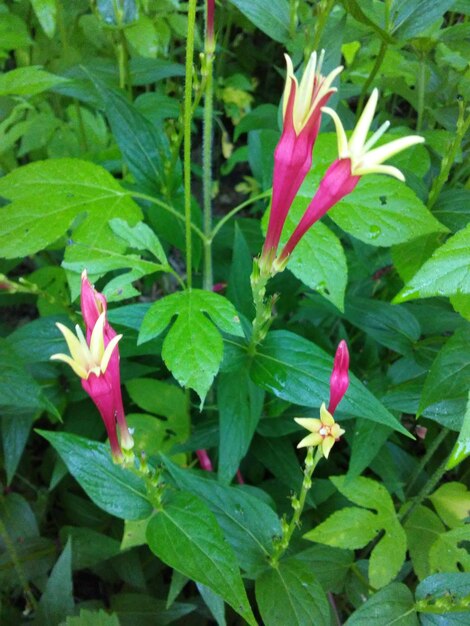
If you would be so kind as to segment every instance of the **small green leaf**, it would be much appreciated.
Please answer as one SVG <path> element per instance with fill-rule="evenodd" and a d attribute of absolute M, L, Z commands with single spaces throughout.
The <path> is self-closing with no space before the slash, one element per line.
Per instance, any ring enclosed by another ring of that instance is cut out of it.
<path fill-rule="evenodd" d="M 335 547 L 346 549 L 359 549 L 364 547 L 378 534 L 380 527 L 376 515 L 367 510 L 354 507 L 348 507 L 335 512 L 323 522 L 318 525 L 313 529 L 305 534 L 303 538 L 313 541 Z"/>
<path fill-rule="evenodd" d="M 257 603 L 265 626 L 312 626 L 328 626 L 330 622 L 329 604 L 321 586 L 308 563 L 295 557 L 280 561 L 276 567 L 268 569 L 256 580 L 255 589 Z"/>
<path fill-rule="evenodd" d="M 70 538 L 54 567 L 47 582 L 46 587 L 39 603 L 37 619 L 39 624 L 50 626 L 58 626 L 63 619 L 74 611 L 73 589 L 72 582 L 72 544 Z"/>
<path fill-rule="evenodd" d="M 392 583 L 375 594 L 365 602 L 365 604 L 359 607 L 347 621 L 344 626 L 368 626 L 375 624 L 382 626 L 418 626 L 418 620 L 411 591 L 403 583 Z"/>
<path fill-rule="evenodd" d="M 103 610 L 94 611 L 82 609 L 81 608 L 79 616 L 68 617 L 62 626 L 121 626 L 117 615 L 108 613 Z"/>
<path fill-rule="evenodd" d="M 439 516 L 448 527 L 455 528 L 463 525 L 470 514 L 470 492 L 464 484 L 457 482 L 449 482 L 440 486 L 432 495 L 428 496 L 432 502 Z"/>
<path fill-rule="evenodd" d="M 470 390 L 463 421 L 458 438 L 453 448 L 446 465 L 446 469 L 452 469 L 465 459 L 470 455 Z"/>
<path fill-rule="evenodd" d="M 46 35 L 51 40 L 54 35 L 56 27 L 57 9 L 56 0 L 31 0 L 32 7 L 41 26 Z"/>
<path fill-rule="evenodd" d="M 69 471 L 96 505 L 111 514 L 121 518 L 134 520 L 147 518 L 153 509 L 147 499 L 144 481 L 129 470 L 113 463 L 109 446 L 67 433 L 37 430 L 37 432 L 51 443 L 67 466 Z"/>
<path fill-rule="evenodd" d="M 315 574 L 323 589 L 326 592 L 340 593 L 343 589 L 346 578 L 350 568 L 354 562 L 354 552 L 346 550 L 335 548 L 325 545 L 316 545 L 296 554 L 296 558 L 306 562 Z"/>
<path fill-rule="evenodd" d="M 200 499 L 187 492 L 179 492 L 171 495 L 165 505 L 150 521 L 147 528 L 147 538 L 150 548 L 162 561 L 190 578 L 207 586 L 220 596 L 251 625 L 256 626 L 256 621 L 252 613 L 233 551 L 225 540 L 213 514 Z"/>
<path fill-rule="evenodd" d="M 122 239 L 124 239 L 129 246 L 138 250 L 147 250 L 153 254 L 159 263 L 166 265 L 168 262 L 164 251 L 158 238 L 151 228 L 143 222 L 138 222 L 135 226 L 131 227 L 126 221 L 119 218 L 111 219 L 109 224 L 114 233 Z"/>
<path fill-rule="evenodd" d="M 429 554 L 430 567 L 433 572 L 456 572 L 463 571 L 470 572 L 470 556 L 466 547 L 459 547 L 460 542 L 461 543 L 470 541 L 470 525 L 462 526 L 439 535 L 431 547 Z"/>
<path fill-rule="evenodd" d="M 414 570 L 421 581 L 432 573 L 429 565 L 429 551 L 438 536 L 445 531 L 445 527 L 435 513 L 426 507 L 422 506 L 418 506 L 408 518 L 404 525 L 407 536 L 408 547 Z"/>
<path fill-rule="evenodd" d="M 43 70 L 38 66 L 30 66 L 28 67 L 23 67 L 12 70 L 4 74 L 0 75 L 0 96 L 7 96 L 11 95 L 20 96 L 32 96 L 47 90 L 59 84 L 67 82 L 67 79 L 50 73 Z"/>
<path fill-rule="evenodd" d="M 139 336 L 139 345 L 161 334 L 174 316 L 178 316 L 164 340 L 162 355 L 166 365 L 181 385 L 195 390 L 203 403 L 205 397 L 219 368 L 223 354 L 222 338 L 216 324 L 221 331 L 243 337 L 240 321 L 232 304 L 225 298 L 215 293 L 196 289 L 194 290 L 175 293 L 154 303 L 144 318 Z M 203 313 L 207 313 L 212 321 L 207 318 Z"/>
<path fill-rule="evenodd" d="M 432 257 L 428 260 L 405 286 L 395 298 L 394 302 L 402 302 L 412 299 L 439 296 L 447 296 L 470 293 L 470 285 L 468 279 L 468 269 L 470 262 L 470 224 L 468 226 L 451 237 L 433 253 Z"/>

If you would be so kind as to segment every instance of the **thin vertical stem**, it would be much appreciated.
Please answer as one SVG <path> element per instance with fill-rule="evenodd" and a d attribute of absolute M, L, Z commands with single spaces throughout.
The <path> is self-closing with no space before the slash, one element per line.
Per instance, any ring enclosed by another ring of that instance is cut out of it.
<path fill-rule="evenodd" d="M 367 94 L 369 88 L 375 78 L 382 64 L 388 47 L 388 43 L 386 41 L 382 41 L 380 49 L 373 67 L 366 81 L 363 86 L 359 99 L 357 110 L 358 116 L 362 111 L 364 107 L 364 101 Z"/>
<path fill-rule="evenodd" d="M 207 290 L 212 290 L 213 284 L 212 249 L 212 240 L 211 236 L 212 226 L 212 147 L 213 121 L 213 71 L 214 55 L 211 51 L 207 51 L 204 57 L 205 85 L 204 104 L 203 135 L 203 230 L 206 237 L 204 245 L 203 288 Z"/>
<path fill-rule="evenodd" d="M 433 456 L 449 432 L 450 429 L 444 428 L 435 438 L 429 447 L 426 453 L 422 458 L 419 464 L 413 473 L 410 481 L 405 491 L 405 495 L 408 495 L 417 480 L 421 474 L 424 468 Z"/>
<path fill-rule="evenodd" d="M 186 66 L 185 81 L 184 104 L 184 155 L 183 160 L 184 182 L 185 231 L 187 284 L 189 290 L 192 286 L 192 249 L 191 206 L 191 133 L 192 111 L 193 64 L 195 26 L 196 6 L 196 0 L 188 0 L 188 31 L 186 47 Z"/>
<path fill-rule="evenodd" d="M 422 130 L 424 114 L 425 98 L 425 92 L 426 80 L 424 56 L 421 56 L 419 64 L 418 74 L 417 79 L 417 95 L 418 99 L 417 106 L 417 118 L 416 129 L 419 133 Z"/>

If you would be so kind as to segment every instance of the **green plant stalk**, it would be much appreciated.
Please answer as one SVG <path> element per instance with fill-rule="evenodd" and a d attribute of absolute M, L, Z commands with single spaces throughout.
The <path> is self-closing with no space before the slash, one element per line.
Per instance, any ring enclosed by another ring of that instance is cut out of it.
<path fill-rule="evenodd" d="M 0 534 L 10 558 L 12 562 L 25 597 L 30 608 L 33 610 L 37 610 L 37 602 L 33 594 L 23 569 L 14 544 L 11 539 L 7 529 L 0 515 Z"/>
<path fill-rule="evenodd" d="M 204 244 L 203 287 L 205 290 L 212 290 L 213 284 L 212 247 L 212 240 L 211 236 L 212 226 L 212 147 L 213 121 L 213 74 L 214 54 L 210 51 L 206 51 L 203 60 L 203 64 L 205 75 L 204 108 L 203 129 L 203 153 L 202 157 L 203 175 L 203 229 L 206 238 Z"/>
<path fill-rule="evenodd" d="M 447 181 L 457 153 L 461 145 L 462 141 L 470 126 L 470 114 L 465 120 L 465 105 L 463 101 L 459 101 L 459 114 L 456 127 L 456 133 L 454 139 L 450 145 L 448 151 L 443 158 L 439 175 L 433 182 L 430 192 L 427 205 L 430 210 L 433 207 L 439 196 L 443 187 Z"/>
<path fill-rule="evenodd" d="M 317 4 L 317 19 L 315 25 L 315 29 L 311 47 L 307 48 L 306 62 L 312 51 L 317 50 L 318 52 L 318 47 L 320 46 L 321 40 L 328 16 L 329 16 L 333 7 L 335 0 L 323 0 Z"/>
<path fill-rule="evenodd" d="M 119 71 L 119 85 L 121 89 L 126 90 L 131 94 L 132 87 L 131 86 L 129 68 L 129 58 L 126 40 L 124 30 L 121 25 L 119 26 L 118 35 L 118 41 L 116 47 Z"/>
<path fill-rule="evenodd" d="M 191 138 L 192 104 L 193 68 L 196 5 L 196 0 L 188 0 L 188 32 L 186 46 L 186 57 L 184 103 L 184 134 L 183 138 L 184 148 L 183 167 L 184 189 L 185 228 L 187 287 L 191 290 L 192 284 L 192 231 L 191 198 Z"/>
<path fill-rule="evenodd" d="M 266 286 L 272 275 L 261 272 L 259 264 L 256 258 L 253 264 L 253 270 L 250 279 L 254 305 L 255 309 L 255 317 L 252 324 L 252 335 L 247 349 L 249 356 L 254 356 L 257 346 L 265 337 L 268 331 L 272 321 L 272 311 L 275 300 L 274 295 L 266 299 Z"/>
<path fill-rule="evenodd" d="M 409 483 L 405 491 L 406 496 L 410 493 L 412 488 L 417 480 L 421 474 L 424 468 L 433 456 L 449 432 L 448 428 L 444 428 L 435 438 L 418 465 L 412 475 Z"/>
<path fill-rule="evenodd" d="M 294 39 L 296 33 L 297 23 L 298 22 L 297 15 L 298 10 L 299 0 L 290 0 L 290 6 L 289 33 L 290 39 Z"/>
<path fill-rule="evenodd" d="M 282 537 L 276 544 L 269 563 L 273 567 L 277 567 L 279 560 L 288 548 L 292 536 L 296 528 L 299 527 L 300 518 L 304 508 L 307 494 L 312 484 L 312 475 L 318 463 L 323 456 L 321 447 L 318 446 L 314 455 L 314 447 L 308 447 L 304 468 L 304 476 L 299 497 L 292 497 L 292 507 L 294 512 L 288 525 L 284 520 Z"/>
<path fill-rule="evenodd" d="M 364 107 L 364 102 L 369 88 L 376 76 L 384 60 L 385 55 L 388 47 L 388 43 L 386 41 L 382 41 L 380 49 L 375 61 L 374 65 L 369 75 L 362 88 L 358 103 L 357 111 L 358 115 L 361 113 Z"/>
<path fill-rule="evenodd" d="M 424 114 L 425 98 L 425 92 L 426 80 L 424 56 L 421 56 L 419 64 L 419 68 L 417 78 L 417 96 L 418 100 L 417 105 L 417 119 L 416 128 L 417 132 L 421 132 L 423 125 Z"/>

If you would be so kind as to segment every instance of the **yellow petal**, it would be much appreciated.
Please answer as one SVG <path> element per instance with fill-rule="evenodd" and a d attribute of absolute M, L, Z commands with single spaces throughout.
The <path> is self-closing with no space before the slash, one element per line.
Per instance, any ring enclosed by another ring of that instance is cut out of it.
<path fill-rule="evenodd" d="M 123 335 L 121 334 L 115 336 L 109 343 L 106 348 L 100 363 L 100 368 L 102 373 L 105 373 L 106 370 L 113 351 L 116 347 L 119 341 Z"/>
<path fill-rule="evenodd" d="M 92 334 L 90 340 L 90 350 L 93 360 L 95 364 L 100 364 L 103 357 L 104 351 L 104 334 L 105 314 L 103 311 L 100 315 L 93 329 Z"/>
<path fill-rule="evenodd" d="M 414 145 L 422 143 L 425 141 L 423 137 L 415 135 L 411 135 L 409 136 L 400 138 L 378 147 L 372 150 L 365 155 L 364 154 L 363 163 L 372 165 L 373 164 L 379 164 L 390 158 L 396 154 Z"/>
<path fill-rule="evenodd" d="M 285 117 L 286 110 L 290 95 L 291 90 L 294 84 L 296 90 L 298 84 L 294 73 L 292 61 L 289 55 L 285 54 L 286 65 L 287 67 L 286 79 L 283 97 L 283 117 Z"/>
<path fill-rule="evenodd" d="M 87 379 L 88 377 L 88 373 L 86 369 L 78 362 L 74 360 L 68 355 L 58 353 L 60 354 L 55 354 L 50 357 L 51 360 L 59 360 L 67 363 L 80 378 Z"/>
<path fill-rule="evenodd" d="M 350 156 L 347 137 L 344 128 L 340 119 L 336 112 L 332 109 L 328 107 L 322 107 L 322 112 L 326 113 L 332 117 L 334 123 L 336 128 L 337 139 L 338 147 L 338 154 L 339 158 L 349 158 Z"/>
<path fill-rule="evenodd" d="M 323 454 L 327 459 L 328 457 L 330 452 L 335 442 L 334 438 L 330 436 L 327 436 L 323 441 L 321 445 Z"/>
<path fill-rule="evenodd" d="M 306 436 L 306 437 L 301 440 L 297 446 L 297 448 L 306 447 L 310 447 L 319 445 L 322 441 L 323 440 L 322 436 L 317 433 L 313 433 Z"/>
<path fill-rule="evenodd" d="M 338 439 L 345 431 L 341 428 L 340 428 L 339 424 L 335 423 L 331 428 L 331 435 L 336 439 Z"/>
<path fill-rule="evenodd" d="M 80 363 L 84 368 L 88 360 L 86 352 L 85 352 L 82 344 L 69 328 L 60 323 L 56 323 L 56 325 L 63 335 L 68 347 L 71 354 L 73 360 Z"/>
<path fill-rule="evenodd" d="M 320 410 L 320 417 L 321 423 L 327 426 L 332 426 L 336 423 L 335 422 L 333 417 L 326 408 L 325 403 L 322 403 Z"/>
<path fill-rule="evenodd" d="M 351 174 L 360 176 L 367 174 L 384 174 L 392 176 L 405 183 L 405 178 L 402 172 L 397 168 L 393 166 L 387 165 L 375 165 L 365 166 L 362 162 L 355 166 L 352 162 Z"/>
<path fill-rule="evenodd" d="M 312 52 L 300 82 L 299 88 L 296 100 L 296 104 L 298 103 L 300 111 L 302 117 L 310 107 L 312 96 L 313 86 L 315 78 L 317 61 L 317 52 Z"/>
<path fill-rule="evenodd" d="M 294 418 L 295 421 L 301 426 L 314 433 L 319 431 L 322 425 L 321 419 L 315 418 Z"/>
<path fill-rule="evenodd" d="M 350 138 L 349 145 L 350 154 L 359 156 L 362 152 L 375 112 L 378 100 L 379 93 L 377 89 L 374 89 L 365 107 L 353 132 Z"/>

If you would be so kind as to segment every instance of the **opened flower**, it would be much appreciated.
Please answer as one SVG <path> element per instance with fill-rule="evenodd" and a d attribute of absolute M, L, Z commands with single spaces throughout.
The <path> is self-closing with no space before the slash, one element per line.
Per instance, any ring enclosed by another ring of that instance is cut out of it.
<path fill-rule="evenodd" d="M 321 110 L 331 116 L 336 126 L 339 158 L 329 167 L 322 180 L 315 195 L 294 232 L 285 246 L 277 262 L 280 268 L 284 267 L 289 256 L 299 241 L 312 225 L 317 221 L 333 206 L 348 194 L 352 192 L 363 175 L 372 173 L 387 174 L 404 181 L 404 175 L 398 168 L 383 164 L 384 161 L 409 147 L 424 142 L 424 138 L 413 135 L 394 140 L 377 148 L 372 148 L 389 127 L 389 122 L 385 122 L 367 141 L 367 137 L 374 117 L 379 95 L 378 90 L 374 89 L 354 130 L 348 140 L 343 126 L 336 112 L 326 106 Z"/>
<path fill-rule="evenodd" d="M 306 175 L 311 168 L 313 147 L 320 127 L 322 108 L 337 89 L 331 86 L 335 78 L 343 70 L 342 66 L 336 68 L 325 77 L 321 74 L 324 52 L 323 50 L 318 60 L 316 52 L 312 53 L 299 84 L 294 74 L 292 62 L 289 56 L 285 55 L 287 67 L 287 75 L 283 99 L 283 132 L 274 154 L 273 187 L 269 224 L 261 258 L 261 264 L 269 268 L 276 254 L 283 227 L 290 207 Z"/>
<path fill-rule="evenodd" d="M 120 383 L 118 343 L 122 337 L 115 332 L 108 323 L 106 313 L 106 298 L 94 290 L 84 272 L 82 279 L 81 303 L 83 316 L 86 324 L 86 338 L 78 324 L 76 328 L 76 335 L 67 327 L 57 322 L 57 326 L 65 338 L 70 354 L 55 354 L 50 357 L 54 360 L 60 360 L 68 364 L 81 379 L 82 387 L 91 398 L 101 414 L 106 428 L 114 459 L 122 458 L 122 448 L 130 450 L 133 446 L 133 440 L 127 427 L 123 408 Z M 120 432 L 120 444 L 117 434 L 117 426 Z"/>
<path fill-rule="evenodd" d="M 310 434 L 303 438 L 300 442 L 297 447 L 312 447 L 319 446 L 327 459 L 334 444 L 346 432 L 335 421 L 333 415 L 339 403 L 344 396 L 349 385 L 349 355 L 347 345 L 345 341 L 341 341 L 337 349 L 334 361 L 333 369 L 330 381 L 330 398 L 328 410 L 323 402 L 320 409 L 320 418 L 294 418 L 299 425 L 308 430 Z"/>

